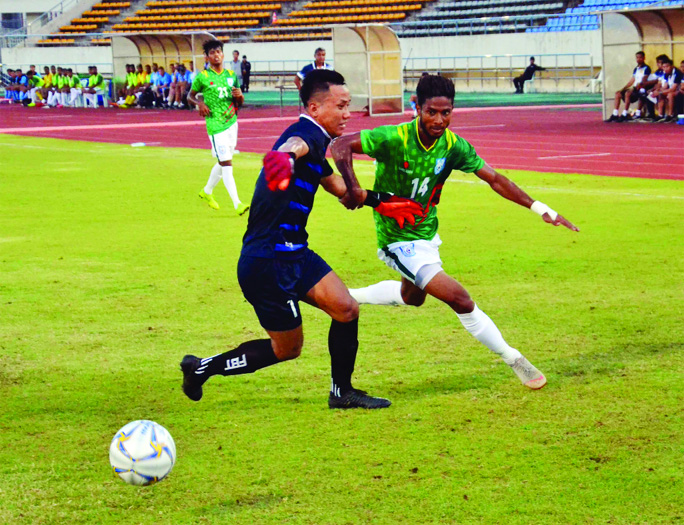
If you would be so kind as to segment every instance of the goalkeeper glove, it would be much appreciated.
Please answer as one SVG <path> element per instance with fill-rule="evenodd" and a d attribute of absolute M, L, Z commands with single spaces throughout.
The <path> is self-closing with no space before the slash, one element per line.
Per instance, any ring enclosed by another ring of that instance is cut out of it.
<path fill-rule="evenodd" d="M 278 189 L 283 191 L 287 189 L 294 171 L 294 163 L 295 157 L 294 153 L 290 152 L 269 151 L 265 156 L 263 160 L 264 171 L 265 177 L 269 190 L 274 191 Z"/>
<path fill-rule="evenodd" d="M 367 191 L 367 197 L 363 204 L 373 207 L 379 214 L 392 218 L 396 220 L 400 228 L 404 228 L 405 222 L 407 222 L 411 225 L 415 225 L 416 220 L 416 216 L 422 217 L 424 213 L 423 207 L 418 203 L 410 199 L 395 196 L 389 193 Z"/>

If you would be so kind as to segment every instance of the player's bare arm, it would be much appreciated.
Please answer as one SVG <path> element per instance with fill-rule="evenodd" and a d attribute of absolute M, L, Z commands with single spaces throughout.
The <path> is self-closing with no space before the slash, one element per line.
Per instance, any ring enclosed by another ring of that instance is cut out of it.
<path fill-rule="evenodd" d="M 493 190 L 503 197 L 525 207 L 529 208 L 538 213 L 541 211 L 540 215 L 545 222 L 552 224 L 556 226 L 562 225 L 573 231 L 579 231 L 579 229 L 560 215 L 538 201 L 534 200 L 510 180 L 485 163 L 483 167 L 474 174 L 487 183 L 488 183 Z"/>
<path fill-rule="evenodd" d="M 349 196 L 350 185 L 354 185 L 355 196 L 353 200 L 360 199 L 361 206 L 366 205 L 374 208 L 376 212 L 396 220 L 400 228 L 404 227 L 405 221 L 414 226 L 417 217 L 421 217 L 425 214 L 422 205 L 410 199 L 395 196 L 389 193 L 365 190 L 360 187 L 353 169 L 353 153 L 363 153 L 359 132 L 340 137 L 331 143 L 331 151 L 336 164 L 342 176 L 346 193 L 339 199 L 348 209 L 356 209 L 344 203 Z M 334 189 L 341 193 L 341 185 Z M 331 181 L 330 185 L 340 183 Z M 330 192 L 339 197 L 338 193 Z"/>
<path fill-rule="evenodd" d="M 238 108 L 242 106 L 244 102 L 244 96 L 240 88 L 234 87 L 233 87 L 231 91 L 234 104 Z"/>
<path fill-rule="evenodd" d="M 333 195 L 339 199 L 342 199 L 347 192 L 347 187 L 342 177 L 334 174 L 327 177 L 322 178 L 320 182 L 325 191 Z M 363 193 L 363 198 L 365 201 L 366 195 L 366 190 L 361 190 Z"/>
<path fill-rule="evenodd" d="M 364 191 L 360 186 L 353 169 L 353 153 L 363 153 L 359 132 L 348 135 L 339 137 L 332 142 L 330 146 L 330 150 L 336 165 L 341 174 L 347 189 L 346 193 L 341 199 L 342 204 L 349 209 L 355 209 L 363 205 L 366 196 Z"/>
<path fill-rule="evenodd" d="M 209 108 L 203 100 L 198 98 L 197 97 L 198 92 L 194 90 L 191 90 L 187 97 L 190 102 L 198 106 L 200 116 L 205 117 L 210 116 L 211 112 Z"/>
<path fill-rule="evenodd" d="M 620 94 L 630 88 L 634 83 L 634 77 L 632 77 L 624 87 L 620 90 L 616 92 L 616 95 Z"/>

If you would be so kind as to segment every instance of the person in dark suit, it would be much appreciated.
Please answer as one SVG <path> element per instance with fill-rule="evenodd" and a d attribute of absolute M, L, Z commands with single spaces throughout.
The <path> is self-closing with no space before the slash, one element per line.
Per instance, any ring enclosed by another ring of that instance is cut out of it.
<path fill-rule="evenodd" d="M 533 78 L 536 71 L 542 71 L 546 69 L 535 64 L 535 58 L 530 56 L 530 64 L 525 70 L 522 75 L 514 78 L 513 82 L 516 88 L 515 94 L 520 94 L 524 93 L 524 85 L 525 81 L 531 80 Z"/>

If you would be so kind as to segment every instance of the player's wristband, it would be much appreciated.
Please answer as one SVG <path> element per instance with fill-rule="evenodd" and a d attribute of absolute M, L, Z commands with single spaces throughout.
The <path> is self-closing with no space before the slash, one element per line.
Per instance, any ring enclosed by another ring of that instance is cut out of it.
<path fill-rule="evenodd" d="M 393 195 L 390 193 L 379 192 L 367 190 L 367 194 L 366 198 L 363 204 L 370 207 L 375 208 L 383 202 L 387 201 Z"/>
<path fill-rule="evenodd" d="M 545 204 L 539 201 L 534 201 L 530 208 L 534 212 L 541 216 L 542 216 L 547 212 L 551 218 L 554 222 L 559 214 Z"/>

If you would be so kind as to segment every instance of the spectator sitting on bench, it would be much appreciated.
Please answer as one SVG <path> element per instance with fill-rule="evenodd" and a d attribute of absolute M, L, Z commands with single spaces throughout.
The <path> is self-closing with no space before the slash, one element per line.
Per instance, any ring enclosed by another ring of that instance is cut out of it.
<path fill-rule="evenodd" d="M 648 80 L 651 73 L 651 69 L 645 62 L 645 54 L 642 50 L 635 54 L 636 62 L 636 66 L 633 71 L 633 75 L 624 87 L 615 93 L 614 109 L 612 115 L 605 122 L 623 122 L 633 120 L 629 113 L 629 105 L 639 100 L 640 91 L 644 88 L 644 82 Z M 622 115 L 619 114 L 620 101 L 624 101 L 624 106 Z M 635 118 L 641 118 L 641 109 L 639 108 L 635 113 Z"/>
<path fill-rule="evenodd" d="M 531 80 L 534 76 L 536 71 L 543 71 L 546 69 L 535 64 L 535 59 L 532 55 L 530 58 L 530 64 L 525 70 L 522 75 L 514 78 L 513 81 L 516 89 L 515 94 L 524 94 L 524 85 L 525 81 Z"/>
<path fill-rule="evenodd" d="M 675 122 L 677 117 L 677 112 L 681 110 L 681 106 L 682 96 L 680 92 L 680 87 L 682 84 L 682 72 L 674 67 L 673 61 L 668 58 L 662 65 L 664 75 L 661 79 L 660 88 L 658 94 L 658 110 L 660 117 L 655 121 L 660 122 Z"/>
<path fill-rule="evenodd" d="M 98 95 L 104 95 L 105 82 L 103 77 L 99 74 L 96 66 L 89 66 L 88 69 L 89 73 L 88 84 L 87 88 L 83 89 L 84 99 L 84 107 L 88 107 L 89 102 L 94 108 L 98 107 Z"/>

